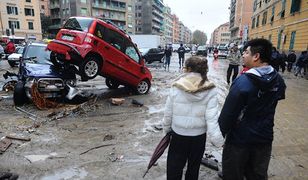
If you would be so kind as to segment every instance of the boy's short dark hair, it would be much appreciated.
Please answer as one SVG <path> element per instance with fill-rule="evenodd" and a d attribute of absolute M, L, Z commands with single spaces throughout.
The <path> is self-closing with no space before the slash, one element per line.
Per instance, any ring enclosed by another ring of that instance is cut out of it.
<path fill-rule="evenodd" d="M 272 46 L 273 47 L 271 42 L 265 39 L 261 39 L 255 39 L 248 41 L 246 45 L 247 47 L 250 46 L 250 50 L 253 56 L 254 55 L 257 53 L 261 54 L 260 55 L 261 62 L 265 62 L 269 63 L 271 59 L 272 50 Z"/>

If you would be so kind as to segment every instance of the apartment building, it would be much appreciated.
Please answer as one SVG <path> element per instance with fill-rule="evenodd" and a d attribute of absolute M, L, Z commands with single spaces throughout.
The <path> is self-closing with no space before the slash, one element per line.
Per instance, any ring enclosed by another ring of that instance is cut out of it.
<path fill-rule="evenodd" d="M 50 16 L 50 12 L 49 5 L 50 0 L 39 0 L 40 13 L 46 16 Z"/>
<path fill-rule="evenodd" d="M 42 38 L 41 26 L 40 15 L 40 8 L 38 0 L 0 0 L 0 22 L 1 38 L 19 39 L 24 40 L 32 39 L 33 40 L 41 40 Z"/>
<path fill-rule="evenodd" d="M 150 34 L 163 35 L 162 26 L 163 26 L 164 18 L 164 5 L 162 1 L 160 0 L 137 0 L 136 3 L 135 13 L 136 21 L 136 34 Z"/>
<path fill-rule="evenodd" d="M 175 43 L 180 43 L 180 22 L 178 17 L 174 14 L 172 16 L 173 31 L 172 42 Z"/>
<path fill-rule="evenodd" d="M 230 22 L 229 20 L 230 25 L 229 26 L 231 34 L 230 40 L 233 42 L 240 44 L 244 43 L 247 39 L 247 27 L 249 27 L 251 23 L 251 18 L 253 10 L 253 0 L 231 0 L 230 11 Z M 264 0 L 258 0 L 261 1 L 266 1 Z"/>
<path fill-rule="evenodd" d="M 229 28 L 229 22 L 228 22 L 226 23 L 225 23 L 216 28 L 211 35 L 211 37 L 210 44 L 215 46 L 220 45 L 225 45 L 229 43 L 230 41 L 230 36 L 231 34 Z"/>
<path fill-rule="evenodd" d="M 264 38 L 269 39 L 278 50 L 288 50 L 303 51 L 308 49 L 308 33 L 307 29 L 308 25 L 308 5 L 307 1 L 299 0 L 269 0 L 263 1 L 259 0 L 255 0 L 253 8 L 252 22 L 250 31 L 249 36 L 251 39 L 258 38 Z"/>
<path fill-rule="evenodd" d="M 167 6 L 165 6 L 164 10 L 164 14 L 163 29 L 162 27 L 164 38 L 165 36 L 165 42 L 169 43 L 167 44 L 172 44 L 173 27 L 172 16 L 171 12 L 171 8 Z"/>

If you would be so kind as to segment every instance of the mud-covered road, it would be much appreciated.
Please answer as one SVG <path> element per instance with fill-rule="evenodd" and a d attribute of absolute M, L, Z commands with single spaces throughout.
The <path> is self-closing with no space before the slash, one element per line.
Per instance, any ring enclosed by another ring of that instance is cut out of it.
<path fill-rule="evenodd" d="M 173 56 L 170 72 L 165 71 L 161 64 L 155 63 L 149 65 L 153 76 L 152 87 L 149 95 L 137 96 L 133 95 L 124 88 L 116 90 L 108 90 L 104 83 L 104 78 L 98 77 L 94 80 L 86 82 L 79 82 L 78 88 L 97 95 L 97 98 L 80 105 L 64 105 L 58 108 L 45 110 L 39 110 L 31 103 L 18 108 L 14 107 L 12 99 L 12 93 L 1 92 L 2 97 L 0 109 L 1 120 L 0 125 L 0 137 L 7 135 L 21 136 L 31 138 L 31 141 L 12 140 L 12 144 L 0 157 L 0 169 L 9 171 L 19 174 L 20 179 L 42 179 L 46 180 L 63 179 L 141 179 L 156 145 L 163 136 L 160 124 L 163 114 L 165 102 L 171 82 L 182 72 L 178 67 L 177 56 Z M 166 163 L 166 152 L 155 166 L 150 171 L 144 179 L 165 179 Z M 202 166 L 200 176 L 207 179 L 217 177 L 216 172 Z M 117 106 L 110 104 L 110 97 L 118 97 L 125 98 L 124 104 Z M 17 71 L 6 66 L 6 62 L 1 62 L 1 75 L 8 69 L 12 71 Z M 144 104 L 143 106 L 132 105 L 132 100 L 136 100 Z M 208 151 L 215 150 L 209 143 Z M 226 89 L 222 86 L 222 96 Z M 212 71 L 219 72 L 219 68 Z"/>

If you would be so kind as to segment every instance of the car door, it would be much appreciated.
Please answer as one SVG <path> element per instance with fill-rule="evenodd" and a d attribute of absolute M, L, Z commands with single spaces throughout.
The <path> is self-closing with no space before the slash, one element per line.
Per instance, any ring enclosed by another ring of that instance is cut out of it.
<path fill-rule="evenodd" d="M 105 31 L 103 36 L 102 37 L 104 41 L 99 46 L 103 55 L 104 61 L 104 63 L 102 67 L 102 74 L 105 76 L 114 78 L 117 80 L 121 80 L 126 74 L 124 71 L 125 67 L 123 67 L 124 61 L 125 63 L 125 58 L 122 52 L 125 46 L 124 41 L 124 37 L 119 33 L 111 29 L 105 27 Z"/>
<path fill-rule="evenodd" d="M 141 57 L 137 49 L 133 44 L 133 43 L 126 39 L 125 44 L 125 48 L 124 52 L 125 56 L 125 63 L 124 65 L 126 69 L 125 72 L 127 73 L 126 76 L 125 80 L 128 84 L 133 85 L 137 85 L 144 75 L 142 74 L 144 73 L 142 68 L 144 67 L 140 64 L 141 60 Z"/>

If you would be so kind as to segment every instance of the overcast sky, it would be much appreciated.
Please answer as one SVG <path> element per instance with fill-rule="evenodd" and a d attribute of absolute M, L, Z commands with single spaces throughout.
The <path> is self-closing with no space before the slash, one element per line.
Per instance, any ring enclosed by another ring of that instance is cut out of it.
<path fill-rule="evenodd" d="M 230 0 L 163 0 L 164 4 L 170 6 L 172 13 L 176 14 L 179 18 L 179 20 L 183 22 L 189 29 L 193 31 L 198 29 L 206 33 L 209 40 L 211 35 L 215 28 L 216 28 L 220 25 L 229 21 L 229 12 L 228 8 L 230 5 Z"/>

